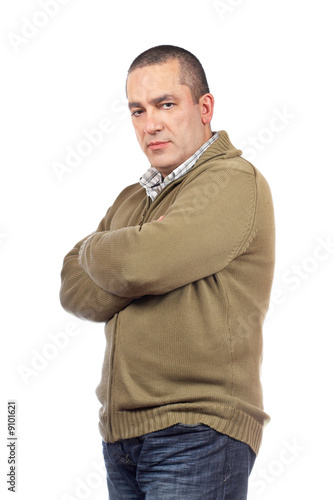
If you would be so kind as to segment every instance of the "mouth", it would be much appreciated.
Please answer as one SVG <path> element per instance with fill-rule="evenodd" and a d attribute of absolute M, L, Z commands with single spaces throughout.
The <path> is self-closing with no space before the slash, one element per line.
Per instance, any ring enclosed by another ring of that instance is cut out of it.
<path fill-rule="evenodd" d="M 148 147 L 149 149 L 154 151 L 155 150 L 162 149 L 168 146 L 169 142 L 170 141 L 165 142 L 159 141 L 155 141 L 157 142 L 150 142 L 148 145 Z"/>

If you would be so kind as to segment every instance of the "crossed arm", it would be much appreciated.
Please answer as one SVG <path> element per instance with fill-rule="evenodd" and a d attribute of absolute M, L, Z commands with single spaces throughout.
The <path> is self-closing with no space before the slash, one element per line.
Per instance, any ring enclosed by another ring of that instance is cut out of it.
<path fill-rule="evenodd" d="M 61 280 L 60 301 L 65 310 L 76 315 L 82 319 L 86 319 L 97 322 L 105 322 L 112 318 L 115 314 L 128 305 L 133 299 L 127 298 L 117 296 L 104 290 L 92 280 L 79 263 L 78 258 L 79 250 L 84 240 L 81 240 L 65 257 L 61 275 Z"/>
<path fill-rule="evenodd" d="M 254 175 L 236 170 L 231 172 L 227 178 L 218 171 L 214 175 L 214 190 L 205 190 L 211 178 L 207 178 L 206 184 L 202 185 L 204 178 L 199 181 L 195 179 L 180 190 L 174 202 L 160 219 L 145 223 L 140 230 L 138 226 L 126 227 L 111 231 L 101 227 L 87 239 L 80 242 L 65 259 L 63 290 L 62 296 L 65 308 L 78 311 L 79 306 L 81 316 L 98 321 L 104 321 L 136 299 L 145 295 L 161 295 L 222 270 L 228 263 L 240 253 L 252 231 L 255 211 L 256 193 Z M 81 290 L 85 290 L 84 299 Z"/>

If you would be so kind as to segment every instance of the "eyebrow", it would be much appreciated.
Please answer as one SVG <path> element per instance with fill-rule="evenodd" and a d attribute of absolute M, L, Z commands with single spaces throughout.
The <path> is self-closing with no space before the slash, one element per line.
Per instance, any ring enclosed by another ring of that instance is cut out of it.
<path fill-rule="evenodd" d="M 177 99 L 175 95 L 171 94 L 164 94 L 164 95 L 153 99 L 149 101 L 149 104 L 156 105 L 164 101 L 173 101 Z M 139 108 L 143 107 L 141 103 L 139 102 L 130 102 L 129 105 L 129 109 L 135 108 Z"/>

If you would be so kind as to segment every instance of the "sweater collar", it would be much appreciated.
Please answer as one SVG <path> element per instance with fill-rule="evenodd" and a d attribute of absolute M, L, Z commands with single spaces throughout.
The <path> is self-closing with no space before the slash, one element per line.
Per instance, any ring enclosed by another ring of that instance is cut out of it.
<path fill-rule="evenodd" d="M 160 172 L 156 168 L 151 167 L 141 176 L 140 181 L 141 186 L 145 188 L 148 195 L 153 201 L 167 185 L 178 178 L 183 176 L 190 170 L 199 166 L 207 161 L 216 157 L 221 157 L 224 159 L 241 156 L 242 151 L 234 147 L 229 138 L 227 132 L 222 130 L 218 132 L 213 132 L 213 136 L 190 158 L 179 167 L 177 167 L 164 181 Z"/>
<path fill-rule="evenodd" d="M 230 140 L 228 135 L 226 131 L 222 130 L 223 131 L 219 131 L 219 136 L 217 140 L 203 153 L 196 165 L 196 167 L 201 164 L 208 160 L 218 156 L 226 159 L 242 155 L 242 151 L 234 147 Z"/>

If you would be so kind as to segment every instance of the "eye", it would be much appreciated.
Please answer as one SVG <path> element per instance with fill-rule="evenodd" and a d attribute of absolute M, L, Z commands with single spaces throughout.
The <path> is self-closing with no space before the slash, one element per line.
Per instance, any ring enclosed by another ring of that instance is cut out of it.
<path fill-rule="evenodd" d="M 132 117 L 136 117 L 141 116 L 139 115 L 143 112 L 140 110 L 136 110 L 138 111 L 135 111 L 132 113 L 131 114 Z"/>
<path fill-rule="evenodd" d="M 175 105 L 172 103 L 165 103 L 161 106 L 165 109 L 170 109 Z"/>

